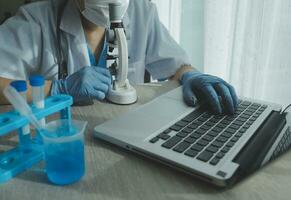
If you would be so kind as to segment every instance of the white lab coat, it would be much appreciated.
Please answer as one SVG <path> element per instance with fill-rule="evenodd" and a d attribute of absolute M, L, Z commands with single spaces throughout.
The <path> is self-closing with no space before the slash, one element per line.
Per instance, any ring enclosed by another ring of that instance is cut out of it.
<path fill-rule="evenodd" d="M 42 74 L 49 80 L 57 79 L 58 67 L 56 57 L 56 28 L 55 15 L 53 10 L 51 1 L 43 1 L 24 6 L 20 8 L 16 16 L 12 17 L 0 26 L 0 77 L 11 79 L 26 79 L 32 74 Z M 143 83 L 145 70 L 146 68 L 154 79 L 160 79 L 167 78 L 173 75 L 180 66 L 184 64 L 189 64 L 186 54 L 176 42 L 172 38 L 159 20 L 157 10 L 154 4 L 146 0 L 131 0 L 126 14 L 124 18 L 124 23 L 126 31 L 130 33 L 130 40 L 128 41 L 129 55 L 130 56 L 129 65 L 130 70 L 129 79 L 133 84 Z M 60 27 L 63 32 L 63 39 L 67 40 L 67 45 L 62 44 L 66 54 L 69 74 L 76 72 L 81 68 L 90 65 L 89 55 L 87 49 L 87 44 L 81 24 L 79 12 L 72 0 L 70 0 L 64 11 Z"/>

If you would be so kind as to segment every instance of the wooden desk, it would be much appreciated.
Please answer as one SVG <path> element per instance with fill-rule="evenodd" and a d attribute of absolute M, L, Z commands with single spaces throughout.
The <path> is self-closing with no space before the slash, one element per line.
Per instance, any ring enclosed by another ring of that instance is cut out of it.
<path fill-rule="evenodd" d="M 73 108 L 73 117 L 76 119 L 87 120 L 89 123 L 86 134 L 86 174 L 80 182 L 69 186 L 60 187 L 49 184 L 44 173 L 40 172 L 35 169 L 31 169 L 19 175 L 7 183 L 0 186 L 0 200 L 52 200 L 56 199 L 65 200 L 110 200 L 115 200 L 119 199 L 126 200 L 178 200 L 182 199 L 197 200 L 211 199 L 248 200 L 255 200 L 259 199 L 268 200 L 278 200 L 291 199 L 291 152 L 282 157 L 275 162 L 261 170 L 251 177 L 230 189 L 220 189 L 189 176 L 119 148 L 98 140 L 92 136 L 93 129 L 96 125 L 148 101 L 156 96 L 177 86 L 177 83 L 169 82 L 162 87 L 142 86 L 137 87 L 139 98 L 139 103 L 129 106 L 120 106 L 96 102 L 95 106 L 81 107 L 77 107 Z M 5 142 L 0 139 L 0 145 Z"/>

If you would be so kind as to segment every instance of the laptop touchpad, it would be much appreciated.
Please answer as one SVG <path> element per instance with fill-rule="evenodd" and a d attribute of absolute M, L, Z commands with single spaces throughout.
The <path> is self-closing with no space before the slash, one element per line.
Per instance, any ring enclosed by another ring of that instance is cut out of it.
<path fill-rule="evenodd" d="M 194 109 L 185 105 L 183 101 L 179 101 L 175 99 L 166 97 L 161 97 L 143 106 L 136 110 L 127 113 L 114 119 L 104 123 L 98 127 L 98 133 L 102 132 L 108 135 L 113 135 L 118 138 L 123 140 L 132 139 L 130 140 L 138 139 L 142 139 L 150 135 L 164 127 L 164 128 L 168 128 L 169 126 L 176 121 L 178 116 L 184 115 Z"/>

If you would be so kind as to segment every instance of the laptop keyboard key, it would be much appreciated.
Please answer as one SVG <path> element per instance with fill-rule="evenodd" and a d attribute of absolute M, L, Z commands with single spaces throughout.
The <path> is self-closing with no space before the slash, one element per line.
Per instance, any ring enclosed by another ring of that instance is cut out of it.
<path fill-rule="evenodd" d="M 188 123 L 184 121 L 179 121 L 179 122 L 175 124 L 175 125 L 179 126 L 184 127 L 187 125 L 188 125 Z"/>
<path fill-rule="evenodd" d="M 248 118 L 241 117 L 238 119 L 236 119 L 244 123 L 246 122 Z"/>
<path fill-rule="evenodd" d="M 173 150 L 179 153 L 181 153 L 185 151 L 189 146 L 190 148 L 190 144 L 186 142 L 182 142 L 176 146 Z"/>
<path fill-rule="evenodd" d="M 232 142 L 236 142 L 240 139 L 239 138 L 235 136 L 235 138 L 234 136 L 231 140 Z"/>
<path fill-rule="evenodd" d="M 219 133 L 223 130 L 223 129 L 217 126 L 213 128 L 212 131 Z"/>
<path fill-rule="evenodd" d="M 192 149 L 196 151 L 200 152 L 204 147 L 198 144 L 195 144 L 191 146 L 191 150 Z"/>
<path fill-rule="evenodd" d="M 204 135 L 202 139 L 208 141 L 208 142 L 212 141 L 214 137 L 213 137 L 209 135 L 205 135 L 205 137 Z"/>
<path fill-rule="evenodd" d="M 226 146 L 222 148 L 221 152 L 226 153 L 230 150 L 230 148 Z"/>
<path fill-rule="evenodd" d="M 210 152 L 215 153 L 219 150 L 217 147 L 213 146 L 210 146 L 205 149 Z"/>
<path fill-rule="evenodd" d="M 257 103 L 253 103 L 252 106 L 255 107 L 260 107 L 261 105 Z"/>
<path fill-rule="evenodd" d="M 225 153 L 221 152 L 219 152 L 216 156 L 216 158 L 220 159 L 224 157 Z"/>
<path fill-rule="evenodd" d="M 226 126 L 230 124 L 230 121 L 229 121 L 225 119 L 221 121 L 221 124 L 227 125 Z"/>
<path fill-rule="evenodd" d="M 240 137 L 244 134 L 240 132 L 239 132 L 237 133 L 236 133 L 235 137 L 241 138 Z"/>
<path fill-rule="evenodd" d="M 201 136 L 201 135 L 195 132 L 191 134 L 190 137 L 192 137 L 196 139 L 200 138 Z"/>
<path fill-rule="evenodd" d="M 252 105 L 251 104 L 251 102 L 247 101 L 243 101 L 241 105 L 246 106 Z"/>
<path fill-rule="evenodd" d="M 170 129 L 174 131 L 178 131 L 177 132 L 181 130 L 183 127 L 175 125 L 173 125 Z"/>
<path fill-rule="evenodd" d="M 185 138 L 188 134 L 182 131 L 180 131 L 180 132 L 175 135 L 182 138 Z"/>
<path fill-rule="evenodd" d="M 202 117 L 208 118 L 212 116 L 212 114 L 207 112 L 203 114 Z"/>
<path fill-rule="evenodd" d="M 221 115 L 216 115 L 212 118 L 219 120 L 220 120 L 225 116 Z"/>
<path fill-rule="evenodd" d="M 224 119 L 230 122 L 232 122 L 236 117 L 232 115 L 233 116 L 228 116 Z"/>
<path fill-rule="evenodd" d="M 256 118 L 258 118 L 260 115 L 261 114 L 255 113 L 253 116 Z"/>
<path fill-rule="evenodd" d="M 207 121 L 205 125 L 210 126 L 211 127 L 215 125 L 216 124 L 210 121 L 208 121 L 208 123 Z"/>
<path fill-rule="evenodd" d="M 212 128 L 212 127 L 205 124 L 202 126 L 201 125 L 201 129 L 203 129 L 207 131 Z"/>
<path fill-rule="evenodd" d="M 231 136 L 233 135 L 227 132 L 224 132 L 220 135 L 227 138 L 233 137 Z"/>
<path fill-rule="evenodd" d="M 155 137 L 151 139 L 150 142 L 152 143 L 156 143 L 159 139 L 159 137 Z"/>
<path fill-rule="evenodd" d="M 203 139 L 201 139 L 196 143 L 202 146 L 206 146 L 210 143 L 209 142 Z"/>
<path fill-rule="evenodd" d="M 226 128 L 228 126 L 225 124 L 220 123 L 216 126 L 222 129 Z"/>
<path fill-rule="evenodd" d="M 221 120 L 213 118 L 209 120 L 211 121 L 209 122 L 212 122 L 216 124 L 216 123 L 220 121 Z"/>
<path fill-rule="evenodd" d="M 158 136 L 158 137 L 163 140 L 166 140 L 170 138 L 171 136 L 164 133 L 163 133 Z"/>
<path fill-rule="evenodd" d="M 215 137 L 219 134 L 218 133 L 213 131 L 211 131 L 207 133 L 209 135 Z"/>
<path fill-rule="evenodd" d="M 204 162 L 208 162 L 214 154 L 208 151 L 204 151 L 196 158 L 199 160 L 203 161 Z"/>
<path fill-rule="evenodd" d="M 220 136 L 215 140 L 223 143 L 224 143 L 229 140 L 228 139 L 228 138 L 221 136 Z"/>
<path fill-rule="evenodd" d="M 241 126 L 245 123 L 244 122 L 237 120 L 233 122 L 234 125 Z"/>
<path fill-rule="evenodd" d="M 192 144 L 197 141 L 196 140 L 196 139 L 190 136 L 188 137 L 187 137 L 184 141 L 188 143 Z"/>
<path fill-rule="evenodd" d="M 231 134 L 234 134 L 236 131 L 237 130 L 229 127 L 225 130 L 225 131 Z"/>
<path fill-rule="evenodd" d="M 239 129 L 241 127 L 235 124 L 231 124 L 229 127 L 233 129 Z"/>
<path fill-rule="evenodd" d="M 182 138 L 175 136 L 174 136 L 168 140 L 164 143 L 163 142 L 162 147 L 164 147 L 170 149 L 177 144 L 182 140 Z"/>
<path fill-rule="evenodd" d="M 188 122 L 188 123 L 193 121 L 194 120 L 198 117 L 199 117 L 200 113 L 196 111 L 195 111 L 191 113 L 181 120 L 187 122 Z"/>
<path fill-rule="evenodd" d="M 198 126 L 198 125 L 191 123 L 193 124 L 191 124 L 186 128 L 189 128 L 193 130 L 199 127 Z"/>
<path fill-rule="evenodd" d="M 245 124 L 243 127 L 243 128 L 247 129 L 252 125 L 248 124 Z"/>
<path fill-rule="evenodd" d="M 194 131 L 193 130 L 193 129 L 186 127 L 188 128 L 183 129 L 182 132 L 188 133 L 188 134 Z"/>
<path fill-rule="evenodd" d="M 199 129 L 195 131 L 197 133 L 201 135 L 207 132 L 207 130 L 200 128 Z"/>
<path fill-rule="evenodd" d="M 210 162 L 211 165 L 217 165 L 220 160 L 221 159 L 215 158 L 213 158 Z"/>
<path fill-rule="evenodd" d="M 252 112 L 247 110 L 247 111 L 244 112 L 244 115 L 249 116 L 250 116 L 254 113 Z"/>
<path fill-rule="evenodd" d="M 233 145 L 236 143 L 231 141 L 227 143 L 226 146 L 231 148 L 231 147 L 235 146 Z"/>
<path fill-rule="evenodd" d="M 219 148 L 223 146 L 224 144 L 224 143 L 217 141 L 215 141 L 211 144 L 214 146 Z"/>
<path fill-rule="evenodd" d="M 203 124 L 204 122 L 196 120 L 192 123 L 194 123 L 199 126 Z"/>
<path fill-rule="evenodd" d="M 168 129 L 163 132 L 165 134 L 169 134 L 171 131 L 171 129 Z"/>
<path fill-rule="evenodd" d="M 188 149 L 190 150 L 187 150 L 184 154 L 190 157 L 195 157 L 199 152 L 196 151 L 192 149 Z"/>
<path fill-rule="evenodd" d="M 247 130 L 247 128 L 242 128 L 238 131 L 241 133 L 245 133 Z"/>
<path fill-rule="evenodd" d="M 184 121 L 188 123 L 192 122 L 192 118 L 190 117 L 186 117 L 181 120 Z"/>
<path fill-rule="evenodd" d="M 199 121 L 203 123 L 207 121 L 207 118 L 201 117 L 199 117 L 198 120 Z"/>

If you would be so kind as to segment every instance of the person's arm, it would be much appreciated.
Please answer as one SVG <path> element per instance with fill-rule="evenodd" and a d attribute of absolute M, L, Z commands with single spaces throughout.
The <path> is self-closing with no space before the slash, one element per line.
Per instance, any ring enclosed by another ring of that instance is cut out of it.
<path fill-rule="evenodd" d="M 197 70 L 193 67 L 189 65 L 182 65 L 176 72 L 173 77 L 170 78 L 170 80 L 180 81 L 181 80 L 184 73 L 192 71 L 199 71 Z"/>
<path fill-rule="evenodd" d="M 0 97 L 0 105 L 5 105 L 9 104 L 9 103 L 5 97 L 3 93 L 4 88 L 10 84 L 12 80 L 3 78 L 0 77 L 0 92 L 1 90 Z M 51 86 L 52 82 L 50 81 L 46 81 L 45 86 L 45 96 L 48 96 L 50 93 Z M 31 89 L 32 88 L 28 87 L 27 98 L 28 96 L 28 101 L 31 102 L 32 98 L 31 93 Z M 29 82 L 26 83 L 29 85 Z"/>

